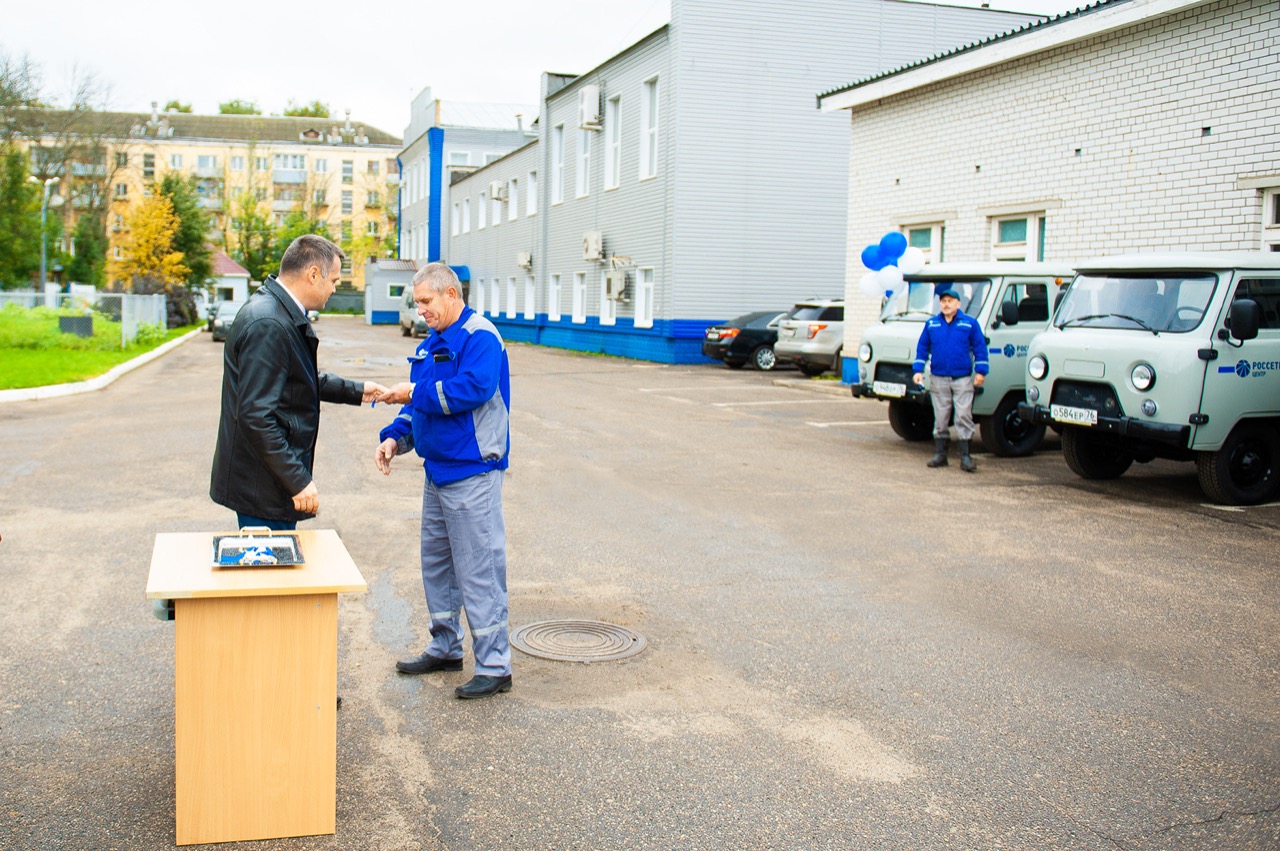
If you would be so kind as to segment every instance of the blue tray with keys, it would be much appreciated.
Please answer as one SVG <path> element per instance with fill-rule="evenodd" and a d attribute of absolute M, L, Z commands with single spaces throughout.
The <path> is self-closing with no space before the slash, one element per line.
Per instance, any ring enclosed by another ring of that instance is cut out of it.
<path fill-rule="evenodd" d="M 212 542 L 214 567 L 286 567 L 302 565 L 306 562 L 301 552 L 297 533 L 274 531 L 264 527 L 242 527 L 237 534 L 215 535 Z"/>

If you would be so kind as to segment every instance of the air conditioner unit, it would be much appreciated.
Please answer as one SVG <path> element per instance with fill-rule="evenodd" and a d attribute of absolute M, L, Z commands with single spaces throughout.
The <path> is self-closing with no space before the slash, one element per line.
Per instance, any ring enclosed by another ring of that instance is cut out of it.
<path fill-rule="evenodd" d="M 630 300 L 626 297 L 627 283 L 626 272 L 619 270 L 607 272 L 605 277 L 606 297 L 612 300 L 626 302 Z"/>
<path fill-rule="evenodd" d="M 532 253 L 525 251 L 518 252 L 516 263 L 518 267 L 527 270 L 532 268 Z"/>
<path fill-rule="evenodd" d="M 597 130 L 601 129 L 600 100 L 600 85 L 584 85 L 579 92 L 579 125 L 581 129 Z"/>
<path fill-rule="evenodd" d="M 598 261 L 602 259 L 604 253 L 603 248 L 603 237 L 601 231 L 586 231 L 583 237 L 583 259 L 586 260 Z"/>
<path fill-rule="evenodd" d="M 491 199 L 501 201 L 506 200 L 507 194 L 507 183 L 499 181 L 494 181 L 489 183 L 489 195 Z"/>

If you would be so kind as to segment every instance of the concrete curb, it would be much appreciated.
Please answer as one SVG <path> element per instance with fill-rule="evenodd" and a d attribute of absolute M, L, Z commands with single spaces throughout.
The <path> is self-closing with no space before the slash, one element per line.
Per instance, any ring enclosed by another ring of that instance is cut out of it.
<path fill-rule="evenodd" d="M 142 355 L 118 365 L 103 375 L 86 381 L 38 387 L 4 390 L 0 390 L 0 403 L 55 398 L 100 390 L 127 373 L 152 361 L 180 345 L 195 335 L 202 333 L 203 328 L 197 328 L 187 334 L 166 343 Z"/>

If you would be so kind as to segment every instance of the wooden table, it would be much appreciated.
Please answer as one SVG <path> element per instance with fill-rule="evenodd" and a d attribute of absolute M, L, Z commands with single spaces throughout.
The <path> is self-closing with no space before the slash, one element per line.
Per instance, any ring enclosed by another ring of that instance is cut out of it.
<path fill-rule="evenodd" d="M 297 531 L 304 566 L 212 568 L 212 533 L 157 534 L 146 591 L 148 599 L 174 599 L 175 669 L 176 843 L 182 845 L 335 833 L 336 812 L 337 593 L 367 591 L 367 584 L 334 530 Z"/>

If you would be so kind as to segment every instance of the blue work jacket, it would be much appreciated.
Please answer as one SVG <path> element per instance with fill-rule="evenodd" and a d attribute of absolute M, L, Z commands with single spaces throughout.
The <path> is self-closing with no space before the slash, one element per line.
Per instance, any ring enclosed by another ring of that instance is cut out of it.
<path fill-rule="evenodd" d="M 431 332 L 409 359 L 413 394 L 410 403 L 403 407 L 395 420 L 380 432 L 380 440 L 396 439 L 401 454 L 412 448 L 423 458 L 426 474 L 438 487 L 492 470 L 508 468 L 510 391 L 509 362 L 504 342 L 492 323 L 466 306 L 459 318 L 443 332 Z"/>
<path fill-rule="evenodd" d="M 920 336 L 913 368 L 916 373 L 923 373 L 926 361 L 930 361 L 930 371 L 933 375 L 956 378 L 968 376 L 975 372 L 985 376 L 989 371 L 988 351 L 986 340 L 977 320 L 961 311 L 957 311 L 951 322 L 947 322 L 941 313 L 927 320 Z"/>

